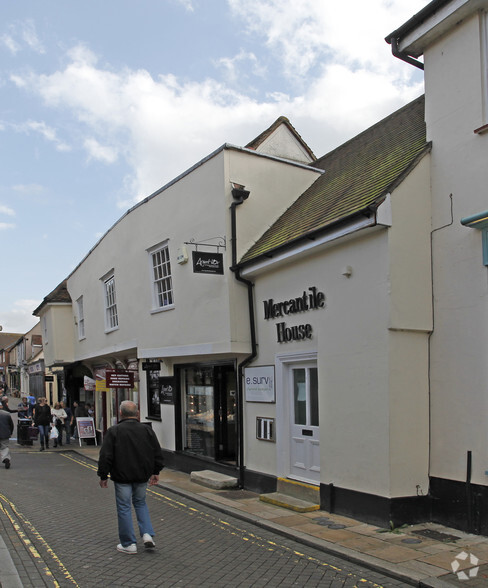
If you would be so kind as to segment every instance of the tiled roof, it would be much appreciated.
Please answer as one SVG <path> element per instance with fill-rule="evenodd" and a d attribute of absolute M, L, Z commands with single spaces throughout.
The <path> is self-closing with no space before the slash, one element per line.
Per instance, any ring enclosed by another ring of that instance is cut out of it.
<path fill-rule="evenodd" d="M 424 119 L 424 96 L 415 100 L 328 154 L 312 163 L 313 167 L 325 170 L 324 174 L 319 177 L 262 236 L 241 259 L 242 264 L 263 255 L 270 255 L 274 251 L 317 232 L 325 230 L 337 222 L 381 203 L 387 193 L 397 185 L 415 162 L 430 147 L 426 142 L 426 129 Z"/>
<path fill-rule="evenodd" d="M 67 289 L 67 280 L 64 280 L 50 293 L 45 297 L 40 305 L 33 311 L 33 315 L 37 316 L 38 312 L 47 304 L 52 303 L 72 303 L 71 297 Z"/>
<path fill-rule="evenodd" d="M 24 335 L 20 333 L 14 333 L 0 332 L 0 350 L 5 349 L 9 347 L 21 337 Z"/>

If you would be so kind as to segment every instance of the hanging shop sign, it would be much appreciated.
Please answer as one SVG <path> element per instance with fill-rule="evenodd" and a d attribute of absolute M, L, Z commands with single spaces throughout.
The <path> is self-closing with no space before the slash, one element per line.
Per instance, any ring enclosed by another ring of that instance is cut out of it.
<path fill-rule="evenodd" d="M 98 379 L 97 377 L 95 384 L 95 390 L 98 392 L 107 392 L 108 389 L 106 385 L 106 380 L 104 379 Z"/>
<path fill-rule="evenodd" d="M 161 367 L 160 361 L 146 361 L 142 362 L 142 370 L 145 371 L 158 371 L 162 368 Z"/>
<path fill-rule="evenodd" d="M 193 265 L 193 272 L 197 273 L 218 274 L 222 275 L 224 273 L 223 260 L 223 254 L 216 252 L 217 253 L 198 251 L 192 251 Z"/>
<path fill-rule="evenodd" d="M 106 370 L 106 384 L 107 388 L 133 388 L 134 384 L 134 372 L 129 370 Z"/>
<path fill-rule="evenodd" d="M 259 367 L 245 368 L 244 372 L 245 392 L 245 398 L 247 402 L 256 402 L 271 403 L 275 402 L 275 381 L 274 366 L 261 366 Z"/>
<path fill-rule="evenodd" d="M 318 290 L 314 285 L 303 291 L 302 295 L 295 298 L 277 302 L 273 298 L 263 301 L 264 307 L 264 316 L 265 320 L 281 318 L 314 310 L 325 308 L 325 302 L 326 298 L 324 293 Z M 277 342 L 282 343 L 312 339 L 313 330 L 312 325 L 307 323 L 289 326 L 283 320 L 276 324 Z"/>
<path fill-rule="evenodd" d="M 89 391 L 95 391 L 95 380 L 85 375 L 84 378 L 84 390 Z"/>
<path fill-rule="evenodd" d="M 165 404 L 174 405 L 175 378 L 170 376 L 171 377 L 159 377 L 160 393 L 160 403 Z"/>

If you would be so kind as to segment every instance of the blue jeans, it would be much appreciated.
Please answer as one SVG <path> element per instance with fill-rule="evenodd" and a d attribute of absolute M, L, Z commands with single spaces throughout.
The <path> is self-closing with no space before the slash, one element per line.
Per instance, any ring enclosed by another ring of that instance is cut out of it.
<path fill-rule="evenodd" d="M 150 520 L 149 511 L 146 502 L 146 493 L 147 483 L 132 483 L 126 484 L 114 482 L 116 503 L 118 520 L 118 526 L 120 543 L 125 547 L 137 542 L 132 521 L 132 515 L 131 506 L 133 505 L 135 511 L 139 529 L 140 536 L 147 533 L 154 537 L 153 527 Z"/>
<path fill-rule="evenodd" d="M 40 441 L 41 446 L 44 446 L 44 443 L 46 443 L 46 447 L 49 443 L 49 436 L 50 426 L 48 425 L 38 425 Z"/>

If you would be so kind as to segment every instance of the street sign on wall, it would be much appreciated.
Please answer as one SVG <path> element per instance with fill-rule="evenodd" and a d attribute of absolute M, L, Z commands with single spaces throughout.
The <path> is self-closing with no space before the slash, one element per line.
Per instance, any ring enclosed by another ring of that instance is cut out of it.
<path fill-rule="evenodd" d="M 134 372 L 127 370 L 106 370 L 106 384 L 107 388 L 133 388 L 134 384 Z"/>

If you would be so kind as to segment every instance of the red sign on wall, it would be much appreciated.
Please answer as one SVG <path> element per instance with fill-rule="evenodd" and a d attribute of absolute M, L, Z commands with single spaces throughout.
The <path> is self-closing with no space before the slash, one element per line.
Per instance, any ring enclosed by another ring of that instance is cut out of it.
<path fill-rule="evenodd" d="M 133 388 L 134 384 L 134 372 L 127 370 L 106 370 L 106 388 Z"/>

